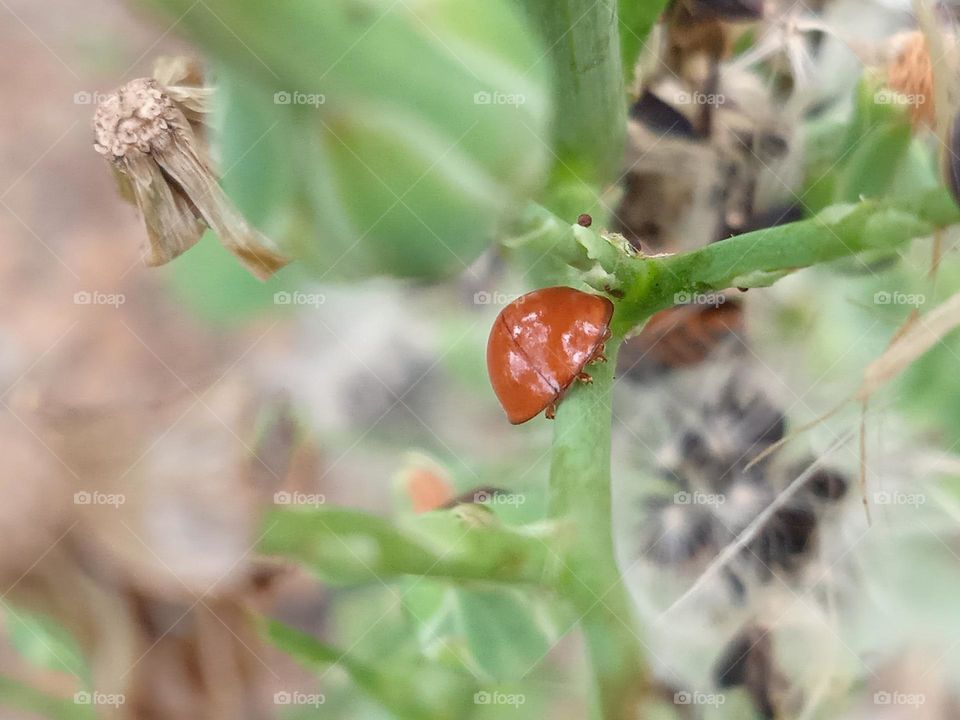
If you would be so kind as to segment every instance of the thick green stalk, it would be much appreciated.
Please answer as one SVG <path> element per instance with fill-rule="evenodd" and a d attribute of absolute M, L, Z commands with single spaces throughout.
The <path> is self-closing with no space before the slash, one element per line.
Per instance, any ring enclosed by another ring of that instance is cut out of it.
<path fill-rule="evenodd" d="M 524 0 L 522 4 L 531 20 L 530 26 L 539 31 L 548 54 L 541 62 L 549 62 L 553 67 L 555 108 L 551 144 L 555 158 L 546 196 L 549 208 L 572 223 L 582 213 L 600 214 L 597 191 L 614 178 L 622 161 L 626 124 L 626 106 L 618 34 L 617 0 Z"/>
<path fill-rule="evenodd" d="M 575 528 L 576 538 L 564 557 L 564 566 L 558 581 L 560 591 L 571 600 L 580 616 L 598 692 L 598 699 L 604 720 L 624 720 L 638 717 L 638 705 L 646 684 L 646 671 L 630 603 L 615 560 L 612 532 L 610 480 L 611 424 L 611 393 L 618 342 L 609 342 L 606 351 L 608 363 L 590 368 L 594 383 L 573 388 L 558 409 L 555 425 L 550 481 L 550 517 L 569 519 Z"/>

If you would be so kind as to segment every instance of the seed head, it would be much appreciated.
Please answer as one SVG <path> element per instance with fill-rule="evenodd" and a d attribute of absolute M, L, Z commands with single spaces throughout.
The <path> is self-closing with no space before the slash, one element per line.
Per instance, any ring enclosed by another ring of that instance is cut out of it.
<path fill-rule="evenodd" d="M 155 151 L 163 151 L 170 147 L 173 134 L 184 118 L 171 99 L 153 78 L 140 78 L 132 81 L 107 96 L 97 108 L 94 119 L 95 150 L 114 162 L 133 153 L 149 154 Z"/>
<path fill-rule="evenodd" d="M 137 205 L 144 217 L 148 241 L 143 254 L 147 265 L 163 265 L 195 245 L 208 227 L 217 233 L 222 244 L 259 279 L 267 279 L 289 260 L 272 241 L 250 226 L 234 207 L 221 188 L 206 147 L 203 125 L 213 90 L 203 86 L 198 66 L 185 58 L 159 61 L 153 77 L 132 80 L 103 99 L 96 109 L 93 125 L 95 150 L 111 162 L 122 194 Z"/>

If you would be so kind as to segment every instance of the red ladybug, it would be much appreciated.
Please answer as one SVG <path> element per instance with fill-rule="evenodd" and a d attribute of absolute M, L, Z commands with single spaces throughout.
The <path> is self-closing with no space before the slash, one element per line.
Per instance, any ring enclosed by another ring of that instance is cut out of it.
<path fill-rule="evenodd" d="M 488 373 L 494 390 L 511 424 L 518 424 L 528 421 L 544 410 L 548 419 L 554 418 L 555 407 L 574 380 L 590 382 L 591 378 L 582 370 L 591 362 L 607 360 L 603 355 L 604 343 L 610 336 L 609 324 L 614 310 L 612 303 L 604 297 L 589 294 L 567 287 L 552 287 L 535 291 L 519 298 L 503 309 L 495 321 L 488 340 L 487 355 Z"/>

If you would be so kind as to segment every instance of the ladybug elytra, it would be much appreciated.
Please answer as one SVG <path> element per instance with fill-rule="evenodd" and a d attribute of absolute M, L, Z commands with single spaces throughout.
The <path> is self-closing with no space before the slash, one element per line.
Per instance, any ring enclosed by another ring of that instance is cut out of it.
<path fill-rule="evenodd" d="M 604 344 L 611 334 L 609 327 L 614 308 L 608 299 L 566 287 L 551 287 L 532 292 L 519 298 L 504 308 L 495 321 L 488 340 L 487 355 L 488 373 L 494 390 L 512 425 L 526 422 L 545 410 L 547 418 L 552 418 L 557 404 L 574 380 L 590 382 L 592 378 L 583 371 L 590 362 L 605 361 L 603 354 Z"/>

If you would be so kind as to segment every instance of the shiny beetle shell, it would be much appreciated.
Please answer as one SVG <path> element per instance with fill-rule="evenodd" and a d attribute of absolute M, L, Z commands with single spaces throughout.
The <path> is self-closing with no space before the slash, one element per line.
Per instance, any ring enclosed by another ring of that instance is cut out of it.
<path fill-rule="evenodd" d="M 589 362 L 603 359 L 603 345 L 610 336 L 609 324 L 614 310 L 612 303 L 604 297 L 589 294 L 567 287 L 552 287 L 535 291 L 519 298 L 503 309 L 495 321 L 488 340 L 487 355 L 488 373 L 494 390 L 511 424 L 518 424 L 528 421 L 547 408 L 549 418 L 554 407 L 575 379 L 589 380 L 582 372 Z"/>

